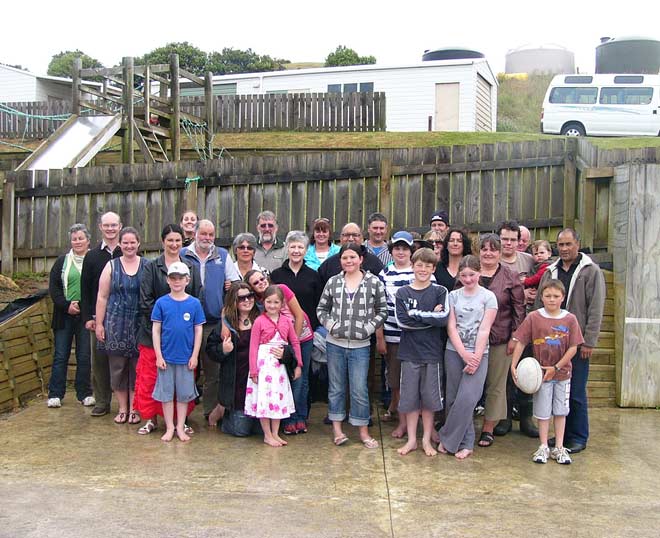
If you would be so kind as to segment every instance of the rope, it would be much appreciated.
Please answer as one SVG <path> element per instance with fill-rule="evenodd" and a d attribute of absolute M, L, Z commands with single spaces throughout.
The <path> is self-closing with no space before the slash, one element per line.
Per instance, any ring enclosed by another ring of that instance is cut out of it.
<path fill-rule="evenodd" d="M 35 119 L 42 119 L 47 120 L 62 121 L 68 119 L 72 114 L 48 115 L 30 114 L 22 112 L 16 109 L 7 106 L 3 104 L 0 104 L 0 112 L 4 112 L 8 114 L 18 116 Z"/>
<path fill-rule="evenodd" d="M 11 143 L 1 140 L 0 139 L 0 144 L 4 144 L 8 146 L 23 150 L 30 152 L 31 152 L 35 151 L 31 149 L 20 145 Z"/>
<path fill-rule="evenodd" d="M 200 175 L 195 177 L 185 179 L 185 189 L 186 191 L 190 190 L 190 187 L 193 182 L 199 182 L 201 179 Z"/>

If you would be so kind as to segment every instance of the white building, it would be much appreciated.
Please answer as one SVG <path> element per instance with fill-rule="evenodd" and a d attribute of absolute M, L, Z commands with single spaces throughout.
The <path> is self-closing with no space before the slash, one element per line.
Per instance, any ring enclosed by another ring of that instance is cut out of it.
<path fill-rule="evenodd" d="M 36 101 L 45 102 L 51 100 L 62 100 L 71 101 L 72 95 L 72 79 L 43 75 L 39 75 L 4 65 L 0 65 L 0 102 L 32 102 Z"/>
<path fill-rule="evenodd" d="M 437 131 L 495 131 L 497 112 L 497 80 L 486 60 L 482 58 L 430 61 L 421 61 L 415 64 L 390 66 L 370 65 L 293 70 L 218 76 L 214 76 L 214 94 L 253 94 L 286 93 L 346 92 L 364 91 L 384 92 L 386 96 L 386 119 L 388 131 L 427 131 L 431 120 L 431 129 Z M 182 86 L 181 96 L 203 95 L 203 88 Z"/>

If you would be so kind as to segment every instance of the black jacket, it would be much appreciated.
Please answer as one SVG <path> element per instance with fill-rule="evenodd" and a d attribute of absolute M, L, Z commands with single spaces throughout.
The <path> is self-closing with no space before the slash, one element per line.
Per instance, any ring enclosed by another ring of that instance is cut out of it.
<path fill-rule="evenodd" d="M 206 345 L 206 352 L 209 359 L 220 364 L 218 384 L 218 402 L 227 409 L 232 409 L 234 406 L 237 346 L 238 340 L 238 333 L 223 319 L 224 325 L 229 328 L 231 335 L 233 346 L 233 350 L 226 355 L 223 350 L 221 331 L 222 325 L 216 326 L 209 335 Z"/>
<path fill-rule="evenodd" d="M 322 282 L 323 288 L 331 277 L 337 275 L 342 271 L 341 267 L 340 254 L 338 253 L 326 259 L 319 268 L 318 272 Z M 363 260 L 361 267 L 364 271 L 368 271 L 377 277 L 384 267 L 381 261 L 378 257 L 371 253 L 362 244 L 361 247 L 363 258 Z"/>
<path fill-rule="evenodd" d="M 289 261 L 285 260 L 281 267 L 275 270 L 271 274 L 271 281 L 275 284 L 284 284 L 292 290 L 302 309 L 306 313 L 309 318 L 312 330 L 316 330 L 319 325 L 316 309 L 324 288 L 320 275 L 304 263 L 296 275 L 289 267 Z"/>
<path fill-rule="evenodd" d="M 71 301 L 67 300 L 64 294 L 64 289 L 62 279 L 62 272 L 64 264 L 65 255 L 58 257 L 50 272 L 49 283 L 49 293 L 54 305 L 51 326 L 53 330 L 63 329 L 64 325 L 64 320 L 68 317 L 78 318 L 81 316 L 69 316 L 68 311 Z"/>
<path fill-rule="evenodd" d="M 153 308 L 157 299 L 169 293 L 170 289 L 167 283 L 167 267 L 164 261 L 164 254 L 149 263 L 145 266 L 140 285 L 140 297 L 139 301 L 140 319 L 140 326 L 138 336 L 138 344 L 153 347 L 152 336 L 152 327 L 151 316 Z M 186 264 L 190 268 L 191 279 L 185 290 L 189 295 L 199 298 L 201 293 L 201 280 L 198 267 L 194 266 L 189 260 L 181 259 L 180 261 Z"/>
<path fill-rule="evenodd" d="M 107 262 L 122 255 L 121 249 L 118 245 L 111 255 L 106 249 L 101 249 L 101 243 L 97 247 L 91 250 L 85 255 L 81 276 L 81 315 L 84 323 L 94 318 L 98 292 L 99 280 L 102 272 Z"/>

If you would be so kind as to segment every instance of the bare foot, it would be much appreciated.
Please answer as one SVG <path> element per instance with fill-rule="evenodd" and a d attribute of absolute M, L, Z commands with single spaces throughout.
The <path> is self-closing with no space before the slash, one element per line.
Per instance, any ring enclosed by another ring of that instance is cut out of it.
<path fill-rule="evenodd" d="M 180 441 L 185 442 L 189 441 L 191 439 L 189 435 L 185 433 L 185 427 L 181 429 L 181 430 L 177 428 L 176 431 L 178 437 Z"/>
<path fill-rule="evenodd" d="M 409 440 L 405 445 L 397 450 L 398 454 L 403 456 L 407 454 L 412 451 L 415 451 L 417 448 L 417 444 L 416 440 Z"/>
<path fill-rule="evenodd" d="M 208 417 L 208 425 L 211 429 L 217 427 L 217 424 L 220 419 L 223 418 L 225 409 L 219 403 L 211 412 Z"/>
<path fill-rule="evenodd" d="M 436 456 L 438 452 L 434 449 L 431 443 L 431 441 L 422 440 L 422 443 L 423 449 L 426 455 L 431 457 Z"/>
<path fill-rule="evenodd" d="M 165 442 L 169 442 L 173 439 L 174 433 L 174 429 L 167 429 L 166 431 L 161 438 L 161 440 Z"/>
<path fill-rule="evenodd" d="M 274 438 L 275 440 L 281 444 L 281 446 L 285 446 L 288 445 L 288 442 L 279 437 L 279 435 L 275 435 Z"/>
<path fill-rule="evenodd" d="M 432 442 L 437 444 L 440 442 L 440 438 L 438 432 L 434 429 L 431 434 L 431 440 Z"/>
<path fill-rule="evenodd" d="M 396 429 L 392 431 L 391 436 L 394 438 L 399 439 L 403 438 L 406 434 L 407 433 L 407 429 L 405 425 L 401 425 L 396 428 Z"/>
<path fill-rule="evenodd" d="M 473 450 L 467 449 L 461 449 L 461 450 L 456 453 L 455 452 L 455 457 L 460 460 L 466 459 L 468 457 L 473 453 Z"/>
<path fill-rule="evenodd" d="M 448 452 L 444 446 L 441 441 L 438 441 L 437 451 L 443 454 L 447 454 Z"/>
<path fill-rule="evenodd" d="M 270 446 L 275 447 L 281 447 L 282 445 L 281 443 L 274 438 L 268 438 L 264 437 L 264 443 Z"/>

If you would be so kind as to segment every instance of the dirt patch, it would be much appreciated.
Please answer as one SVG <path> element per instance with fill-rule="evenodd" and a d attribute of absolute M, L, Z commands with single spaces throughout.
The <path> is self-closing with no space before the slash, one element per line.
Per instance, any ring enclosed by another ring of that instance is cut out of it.
<path fill-rule="evenodd" d="M 28 277 L 18 277 L 13 280 L 18 285 L 18 290 L 13 290 L 0 288 L 0 311 L 9 303 L 19 298 L 30 296 L 40 290 L 44 289 L 48 289 L 48 277 L 47 273 L 42 275 L 32 275 Z"/>

